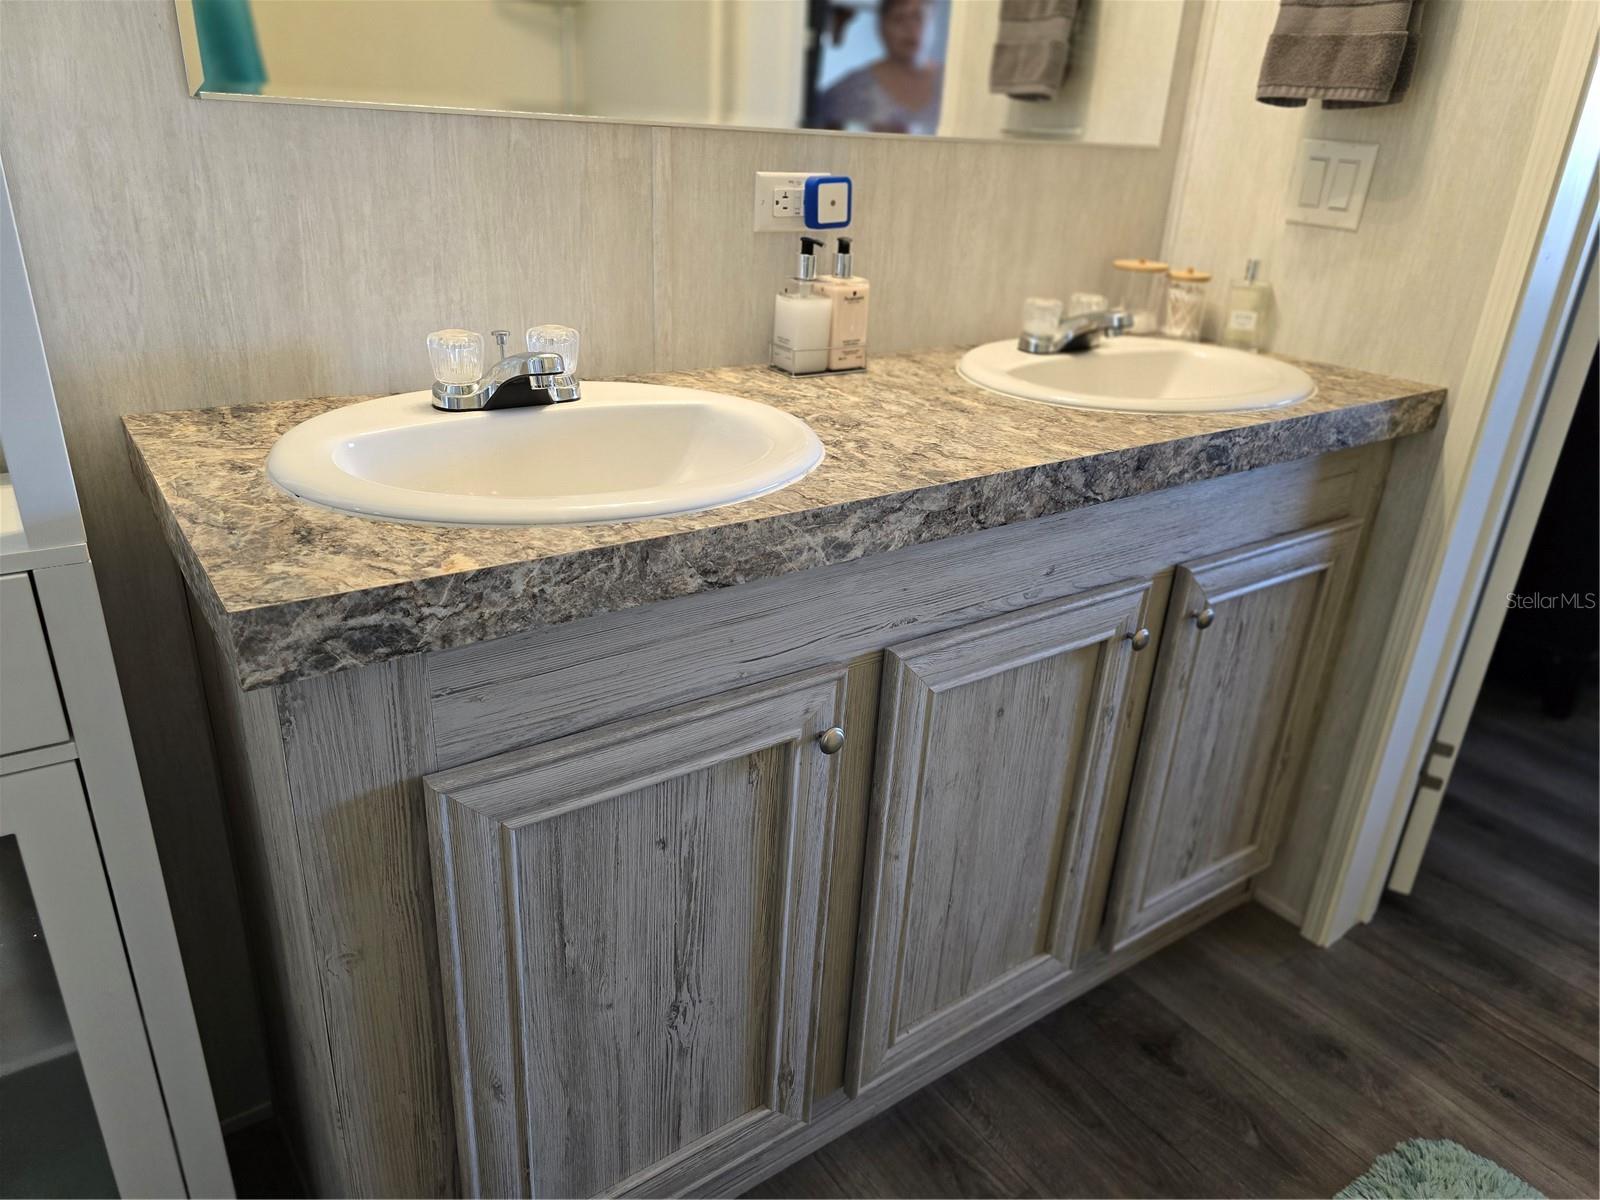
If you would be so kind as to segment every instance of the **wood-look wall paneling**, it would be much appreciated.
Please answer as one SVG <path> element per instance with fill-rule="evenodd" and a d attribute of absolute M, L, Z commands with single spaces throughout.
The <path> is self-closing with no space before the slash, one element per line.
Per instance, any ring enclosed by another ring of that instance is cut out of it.
<path fill-rule="evenodd" d="M 749 234 L 749 183 L 755 170 L 823 170 L 851 175 L 855 183 L 852 234 L 855 270 L 872 281 L 869 350 L 879 353 L 982 341 L 1014 334 L 1024 296 L 1111 288 L 1110 259 L 1126 254 L 1155 254 L 1161 240 L 1173 167 L 1181 134 L 1201 7 L 1197 2 L 1184 17 L 1161 147 L 1144 149 L 743 132 L 705 128 L 658 129 L 656 179 L 656 367 L 663 370 L 766 360 L 773 296 L 794 268 L 797 246 L 793 237 Z"/>
<path fill-rule="evenodd" d="M 1253 96 L 1260 58 L 1279 6 L 1270 0 L 1225 0 L 1211 4 L 1196 56 L 1196 75 L 1168 228 L 1166 256 L 1210 268 L 1219 275 L 1208 296 L 1212 330 L 1226 298 L 1226 279 L 1239 277 L 1247 257 L 1258 257 L 1279 301 L 1273 347 L 1283 353 L 1447 385 L 1455 403 L 1512 201 L 1545 74 L 1564 26 L 1568 0 L 1522 0 L 1518 3 L 1444 3 L 1424 5 L 1415 77 L 1405 99 L 1393 105 L 1354 110 L 1288 109 L 1259 104 Z M 1303 137 L 1377 143 L 1380 147 L 1360 227 L 1354 232 L 1287 223 L 1292 165 Z"/>
<path fill-rule="evenodd" d="M 774 293 L 792 265 L 791 239 L 750 233 L 748 191 L 754 169 L 824 168 L 848 171 L 858 180 L 858 265 L 874 282 L 872 346 L 881 351 L 976 340 L 1010 332 L 1023 295 L 1105 286 L 1105 261 L 1114 254 L 1152 252 L 1161 238 L 1198 14 L 1186 26 L 1160 149 L 998 145 L 686 129 L 191 99 L 187 96 L 173 6 L 165 0 L 5 0 L 0 16 L 0 141 L 150 805 L 220 1110 L 226 1119 L 259 1107 L 266 1090 L 211 746 L 180 582 L 125 460 L 122 414 L 324 394 L 397 391 L 427 382 L 422 336 L 441 325 L 493 328 L 562 320 L 583 330 L 586 374 L 604 375 L 762 359 Z"/>

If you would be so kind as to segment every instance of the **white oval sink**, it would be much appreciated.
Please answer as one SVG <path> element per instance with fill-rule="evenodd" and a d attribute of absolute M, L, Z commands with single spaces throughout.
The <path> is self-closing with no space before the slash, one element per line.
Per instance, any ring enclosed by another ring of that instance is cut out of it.
<path fill-rule="evenodd" d="M 1014 341 L 998 341 L 974 348 L 959 361 L 959 374 L 977 385 L 1016 398 L 1080 408 L 1166 414 L 1221 412 L 1271 408 L 1295 403 L 1311 396 L 1316 386 L 1304 371 L 1278 360 L 1223 347 L 1155 337 L 1125 335 L 1082 352 L 1041 355 L 1020 351 Z"/>
<path fill-rule="evenodd" d="M 474 413 L 444 413 L 432 408 L 430 392 L 412 392 L 353 404 L 306 421 L 283 434 L 269 454 L 267 472 L 276 483 L 302 499 L 341 510 L 404 521 L 455 524 L 552 524 L 617 521 L 694 512 L 751 498 L 782 488 L 809 473 L 823 458 L 822 442 L 802 420 L 762 403 L 698 390 L 636 383 L 584 381 L 582 400 L 550 406 Z"/>

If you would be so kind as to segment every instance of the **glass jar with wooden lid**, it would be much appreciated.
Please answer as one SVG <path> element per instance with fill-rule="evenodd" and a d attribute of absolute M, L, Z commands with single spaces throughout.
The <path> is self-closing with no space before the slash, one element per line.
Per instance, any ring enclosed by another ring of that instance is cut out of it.
<path fill-rule="evenodd" d="M 1158 332 L 1168 269 L 1168 263 L 1141 258 L 1118 258 L 1112 263 L 1119 273 L 1116 291 L 1119 306 L 1127 310 L 1132 317 L 1132 332 L 1136 334 L 1153 334 Z"/>
<path fill-rule="evenodd" d="M 1212 278 L 1212 274 L 1191 266 L 1183 268 L 1172 268 L 1168 274 L 1163 332 L 1168 337 L 1193 341 L 1200 340 L 1207 287 Z"/>

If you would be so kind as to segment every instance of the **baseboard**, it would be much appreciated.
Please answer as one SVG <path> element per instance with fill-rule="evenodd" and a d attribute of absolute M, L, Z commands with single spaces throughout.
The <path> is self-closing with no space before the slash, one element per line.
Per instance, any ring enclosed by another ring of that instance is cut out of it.
<path fill-rule="evenodd" d="M 1257 904 L 1294 926 L 1298 930 L 1304 925 L 1305 915 L 1286 902 L 1268 892 L 1258 889 L 1252 893 L 1250 898 Z"/>

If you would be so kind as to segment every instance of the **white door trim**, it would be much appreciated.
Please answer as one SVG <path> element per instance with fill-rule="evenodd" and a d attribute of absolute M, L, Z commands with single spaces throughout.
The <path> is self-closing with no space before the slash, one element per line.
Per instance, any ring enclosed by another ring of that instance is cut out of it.
<path fill-rule="evenodd" d="M 1514 590 L 1600 339 L 1600 299 L 1597 295 L 1595 249 L 1591 244 L 1581 297 L 1572 319 L 1515 494 L 1506 513 L 1499 541 L 1444 708 L 1424 763 L 1424 784 L 1419 784 L 1388 881 L 1389 889 L 1408 895 L 1411 891 L 1493 652 L 1508 610 L 1506 597 Z"/>
<path fill-rule="evenodd" d="M 1567 11 L 1564 35 L 1529 136 L 1528 153 L 1460 389 L 1450 397 L 1445 462 L 1432 483 L 1373 691 L 1351 760 L 1356 764 L 1341 792 L 1325 858 L 1313 890 L 1302 932 L 1322 945 L 1333 941 L 1376 911 L 1428 744 L 1439 717 L 1497 541 L 1499 520 L 1519 479 L 1546 386 L 1581 283 L 1582 257 L 1595 232 L 1595 179 L 1600 160 L 1600 92 L 1593 79 L 1600 6 L 1574 3 Z"/>

